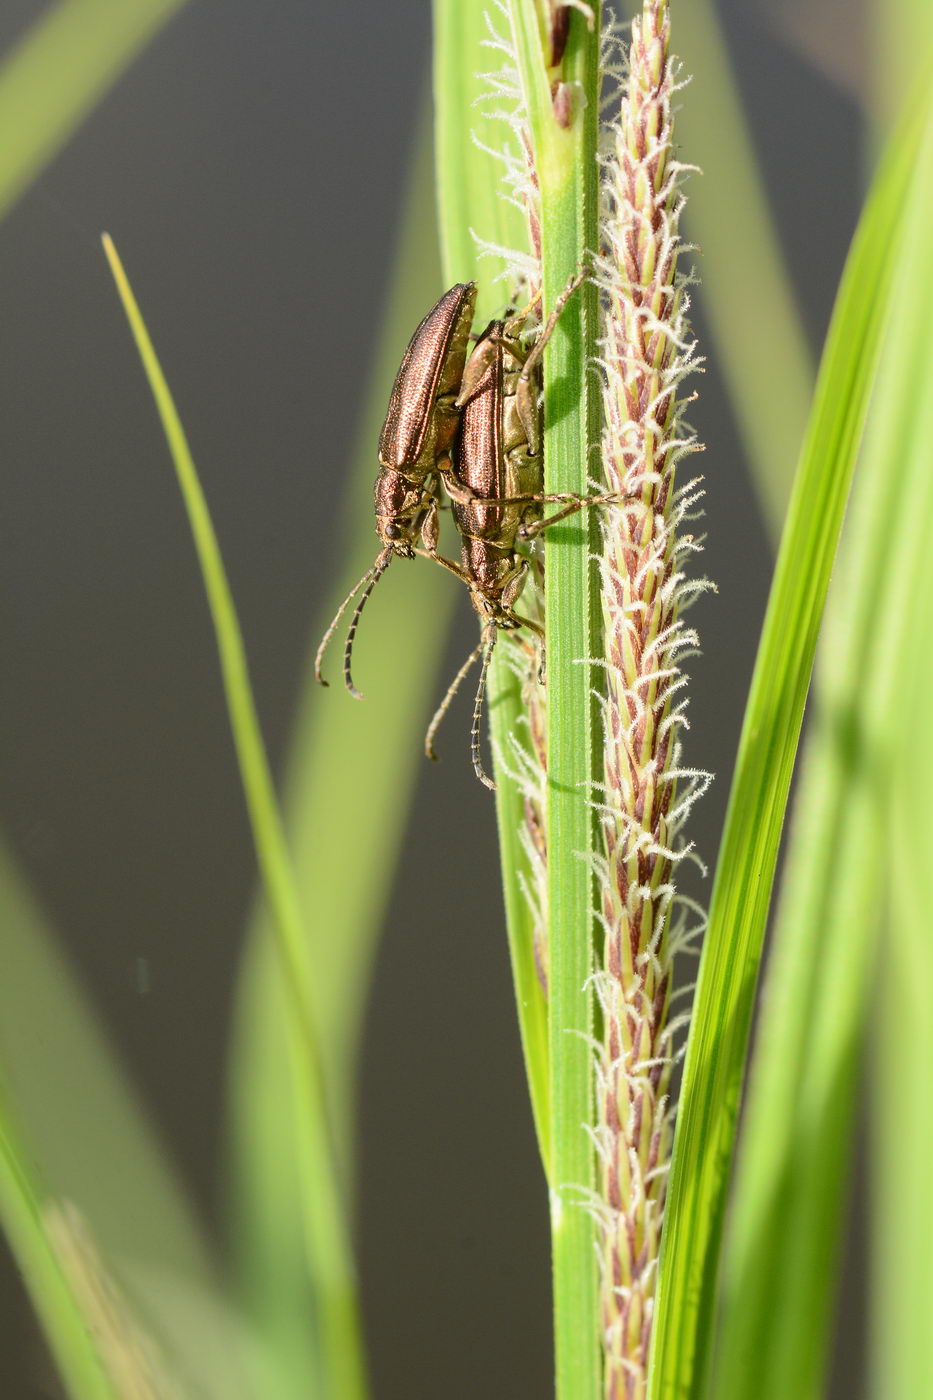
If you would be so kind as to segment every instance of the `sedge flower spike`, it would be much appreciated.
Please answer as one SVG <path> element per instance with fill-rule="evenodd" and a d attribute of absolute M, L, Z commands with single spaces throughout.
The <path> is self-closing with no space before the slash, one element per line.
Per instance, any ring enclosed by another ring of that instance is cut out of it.
<path fill-rule="evenodd" d="M 606 1400 L 640 1400 L 644 1398 L 671 1134 L 670 1080 L 677 1020 L 670 1017 L 672 957 L 692 936 L 672 882 L 676 866 L 689 851 L 678 836 L 686 812 L 709 781 L 708 775 L 681 767 L 679 735 L 686 724 L 682 663 L 698 637 L 681 619 L 685 604 L 706 584 L 685 579 L 685 564 L 701 543 L 682 528 L 695 514 L 699 482 L 676 483 L 678 462 L 698 445 L 682 419 L 681 381 L 698 363 L 687 320 L 687 279 L 677 270 L 684 167 L 673 158 L 672 97 L 677 85 L 669 50 L 669 17 L 667 0 L 647 0 L 634 24 L 617 117 L 604 129 L 601 252 L 595 266 L 602 299 L 600 357 L 604 418 L 602 449 L 604 488 L 627 499 L 603 512 L 600 566 L 605 646 L 605 688 L 601 698 L 604 745 L 604 780 L 595 800 L 605 849 L 600 863 L 602 955 L 594 980 L 604 1030 L 596 1058 L 596 1146 L 601 1184 L 595 1206 L 600 1238 Z"/>

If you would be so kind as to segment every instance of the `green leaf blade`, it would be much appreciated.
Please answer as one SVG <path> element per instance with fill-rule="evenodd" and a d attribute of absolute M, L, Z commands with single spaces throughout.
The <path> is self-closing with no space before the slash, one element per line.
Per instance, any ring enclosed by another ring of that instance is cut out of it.
<path fill-rule="evenodd" d="M 57 1367 L 72 1400 L 121 1400 L 108 1378 L 89 1325 L 88 1309 L 68 1278 L 50 1242 L 34 1182 L 34 1172 L 19 1140 L 6 1104 L 0 1103 L 0 1217 Z"/>
<path fill-rule="evenodd" d="M 590 555 L 592 523 L 584 513 L 545 535 L 548 796 L 547 805 L 549 1003 L 552 1237 L 557 1395 L 563 1400 L 595 1400 L 603 1387 L 594 1222 L 581 1203 L 595 1187 L 594 1156 L 586 1125 L 593 1122 L 592 1024 L 594 815 L 589 800 L 597 779 L 589 659 L 596 655 L 594 584 Z M 539 183 L 545 316 L 598 243 L 597 119 L 599 103 L 599 14 L 573 13 L 559 77 L 575 106 L 567 127 L 555 115 L 550 76 L 545 68 L 536 7 L 528 0 L 516 0 L 512 7 L 513 27 Z M 586 495 L 591 451 L 598 440 L 598 400 L 586 373 L 595 353 L 596 288 L 587 281 L 567 305 L 544 358 L 545 446 L 545 491 Z"/>
<path fill-rule="evenodd" d="M 528 250 L 528 224 L 522 212 L 503 198 L 500 164 L 490 152 L 502 146 L 502 124 L 489 116 L 481 74 L 496 65 L 486 44 L 491 35 L 482 7 L 466 6 L 458 0 L 434 0 L 435 54 L 434 70 L 436 175 L 445 281 L 478 280 L 477 323 L 499 311 L 508 293 L 495 280 L 495 259 L 482 258 L 475 234 L 504 249 Z M 541 1157 L 547 1171 L 551 1141 L 547 1007 L 538 978 L 534 954 L 534 924 L 523 885 L 532 875 L 519 835 L 525 820 L 523 792 L 506 765 L 496 764 L 496 810 L 509 947 L 521 1039 L 535 1127 Z M 494 752 L 508 756 L 511 744 L 522 742 L 524 709 L 519 685 L 504 656 L 504 648 L 498 648 L 490 670 L 488 714 Z"/>
<path fill-rule="evenodd" d="M 59 0 L 23 37 L 5 61 L 0 82 L 0 129 L 6 136 L 0 147 L 0 218 L 5 213 L 72 134 L 75 129 L 159 29 L 181 9 L 186 0 Z"/>
<path fill-rule="evenodd" d="M 903 199 L 909 182 L 921 121 L 914 113 L 909 134 L 893 147 L 878 177 L 850 251 L 828 338 L 755 668 L 720 853 L 688 1047 L 665 1224 L 650 1393 L 654 1399 L 701 1395 L 708 1361 L 724 1207 L 757 973 L 786 801 L 824 601 L 878 354 L 890 291 Z"/>
<path fill-rule="evenodd" d="M 273 911 L 282 965 L 293 1090 L 293 1109 L 302 1187 L 302 1212 L 308 1263 L 315 1290 L 324 1385 L 347 1400 L 366 1395 L 366 1384 L 354 1273 L 325 1102 L 324 1078 L 315 1023 L 311 965 L 302 914 L 252 693 L 242 635 L 209 511 L 180 419 L 138 305 L 112 241 L 104 235 L 104 249 L 158 411 L 187 512 L 201 568 L 216 637 L 235 746 L 266 896 Z"/>
<path fill-rule="evenodd" d="M 839 565 L 834 576 L 820 652 L 818 699 L 807 741 L 748 1097 L 725 1276 L 715 1391 L 727 1400 L 820 1394 L 826 1365 L 866 1013 L 872 996 L 884 892 L 900 845 L 888 849 L 902 804 L 889 806 L 892 753 L 899 733 L 919 733 L 916 724 L 897 722 L 913 688 L 904 684 L 919 637 L 930 636 L 904 601 L 919 598 L 933 512 L 933 484 L 927 460 L 931 303 L 928 251 L 933 232 L 928 151 L 908 203 L 892 313 Z"/>

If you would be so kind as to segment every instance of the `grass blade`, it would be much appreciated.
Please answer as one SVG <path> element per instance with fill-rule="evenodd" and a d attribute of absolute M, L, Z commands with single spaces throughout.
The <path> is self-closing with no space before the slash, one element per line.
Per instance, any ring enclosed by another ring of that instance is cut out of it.
<path fill-rule="evenodd" d="M 933 227 L 933 140 L 928 133 L 926 155 L 918 173 L 917 198 L 923 209 L 904 265 L 905 330 L 892 371 L 900 370 L 898 435 L 890 441 L 891 480 L 909 518 L 903 542 L 892 536 L 892 566 L 901 585 L 894 614 L 904 642 L 891 680 L 892 700 L 887 716 L 891 755 L 889 800 L 879 815 L 887 843 L 873 855 L 885 865 L 888 917 L 878 967 L 878 992 L 870 1031 L 872 1110 L 872 1256 L 876 1267 L 871 1283 L 871 1394 L 881 1400 L 904 1400 L 924 1394 L 933 1371 L 933 1201 L 929 1188 L 930 1149 L 933 1142 L 933 943 L 929 937 L 933 894 L 930 853 L 933 844 L 933 744 L 928 716 L 933 695 L 933 554 L 929 546 L 933 523 L 933 474 L 929 471 L 933 408 L 929 390 L 933 368 L 933 273 L 928 256 Z"/>
<path fill-rule="evenodd" d="M 495 259 L 483 257 L 476 235 L 501 247 L 528 250 L 528 230 L 524 213 L 503 199 L 500 181 L 501 166 L 494 156 L 502 141 L 501 123 L 489 115 L 488 90 L 481 73 L 496 66 L 494 52 L 486 45 L 492 34 L 482 7 L 461 5 L 455 0 L 434 0 L 434 108 L 435 174 L 442 259 L 445 280 L 478 279 L 477 321 L 499 312 L 511 289 L 496 281 Z"/>
<path fill-rule="evenodd" d="M 62 1295 L 57 1283 L 50 1303 L 35 1295 L 44 1278 L 42 1241 L 29 1238 L 36 1227 L 38 1201 L 44 1224 L 47 1210 L 66 1202 L 79 1213 L 93 1235 L 97 1249 L 134 1308 L 142 1329 L 158 1335 L 174 1372 L 187 1379 L 196 1394 L 232 1400 L 245 1394 L 242 1384 L 243 1335 L 238 1320 L 233 1317 L 193 1213 L 151 1127 L 139 1107 L 69 969 L 56 947 L 46 917 L 31 897 L 9 856 L 0 848 L 0 946 L 7 975 L 0 983 L 0 1048 L 11 1163 L 8 1189 L 0 1200 L 3 1222 L 44 1328 L 59 1325 L 48 1311 Z M 39 1262 L 39 1273 L 20 1252 L 23 1240 Z M 86 1297 L 76 1292 L 73 1305 L 85 1312 Z M 93 1337 L 92 1316 L 84 1322 Z"/>
<path fill-rule="evenodd" d="M 500 839 L 517 999 L 539 1141 L 553 1181 L 558 1389 L 561 1396 L 594 1396 L 599 1388 L 598 1319 L 592 1224 L 578 1204 L 578 1192 L 592 1185 L 592 1155 L 583 1125 L 590 1120 L 590 1052 L 579 1032 L 590 1032 L 591 1016 L 587 980 L 591 967 L 592 887 L 586 856 L 593 846 L 592 816 L 586 800 L 594 766 L 590 732 L 590 678 L 577 659 L 593 655 L 589 616 L 591 582 L 585 521 L 548 532 L 548 664 L 551 719 L 549 805 L 548 863 L 555 874 L 550 887 L 551 990 L 548 1028 L 534 966 L 531 921 L 520 879 L 528 873 L 517 832 L 522 821 L 522 794 L 498 767 Z M 596 93 L 597 32 L 578 11 L 571 14 L 569 39 L 559 73 L 545 71 L 537 7 L 519 0 L 508 10 L 541 195 L 545 308 L 551 306 L 596 242 Z M 496 217 L 486 192 L 497 187 L 491 160 L 485 168 L 469 151 L 465 98 L 481 90 L 475 81 L 481 20 L 457 13 L 467 7 L 437 3 L 441 207 L 449 275 L 464 276 L 475 258 L 466 239 L 466 221 L 486 238 L 489 234 L 480 217 Z M 570 303 L 545 361 L 547 491 L 586 491 L 594 404 L 588 400 L 585 370 L 593 350 L 595 295 L 588 287 Z M 503 753 L 519 729 L 518 685 L 501 665 L 492 688 L 494 737 Z M 568 85 L 562 92 L 575 106 L 566 127 L 555 118 L 550 85 L 555 77 Z M 496 240 L 512 248 L 528 248 L 528 233 L 521 228 L 515 236 Z M 559 1051 L 548 1072 L 548 1044 Z"/>
<path fill-rule="evenodd" d="M 0 149 L 0 218 L 47 165 L 81 122 L 158 30 L 183 6 L 183 0 L 59 0 L 24 36 L 6 58 L 0 78 L 0 130 L 6 134 Z"/>
<path fill-rule="evenodd" d="M 929 155 L 919 171 L 907 216 L 894 305 L 839 568 L 829 600 L 818 674 L 820 685 L 813 726 L 808 737 L 747 1105 L 726 1270 L 716 1393 L 730 1399 L 820 1394 L 828 1344 L 863 1031 L 887 874 L 891 759 L 901 698 L 914 692 L 903 684 L 919 631 L 903 599 L 923 595 L 914 581 L 922 574 L 933 515 L 933 487 L 926 455 L 925 388 L 931 372 L 929 330 L 933 304 L 927 252 L 933 231 Z"/>
<path fill-rule="evenodd" d="M 717 365 L 723 375 L 771 538 L 779 539 L 812 394 L 814 372 L 809 349 L 742 109 L 718 16 L 710 0 L 694 0 L 676 11 L 676 46 L 692 79 L 677 123 L 684 149 L 703 172 L 691 180 L 685 220 L 702 251 L 702 300 Z"/>
<path fill-rule="evenodd" d="M 15 1131 L 7 1104 L 0 1102 L 0 1209 L 6 1234 L 65 1386 L 73 1400 L 120 1400 L 108 1379 L 100 1359 L 81 1299 L 76 1295 L 47 1236 L 41 1198 L 37 1193 L 34 1171 Z"/>
<path fill-rule="evenodd" d="M 326 1389 L 349 1400 L 365 1394 L 364 1368 L 352 1262 L 334 1164 L 315 1026 L 312 975 L 302 917 L 273 786 L 253 700 L 243 642 L 218 545 L 187 441 L 147 330 L 112 241 L 105 235 L 104 248 L 162 423 L 189 518 L 214 625 L 233 734 L 264 887 L 275 920 L 285 988 L 294 1094 L 293 1109 L 302 1175 L 303 1218 L 309 1267 L 316 1292 L 320 1345 Z"/>
<path fill-rule="evenodd" d="M 492 154 L 502 143 L 501 124 L 489 116 L 481 100 L 489 92 L 480 75 L 497 65 L 485 43 L 491 34 L 481 6 L 465 6 L 457 0 L 435 0 L 434 92 L 435 96 L 436 174 L 445 281 L 479 280 L 477 323 L 497 313 L 509 292 L 495 283 L 495 260 L 483 259 L 473 231 L 497 247 L 527 251 L 529 242 L 525 214 L 503 198 L 500 181 L 501 167 Z M 547 1008 L 535 967 L 533 918 L 522 885 L 532 877 L 519 834 L 524 822 L 524 797 L 516 780 L 499 764 L 496 770 L 496 806 L 508 937 L 521 1037 L 535 1126 L 542 1159 L 547 1165 L 550 1140 Z M 523 736 L 520 684 L 507 663 L 504 647 L 498 647 L 489 676 L 489 721 L 494 750 L 505 755 Z"/>
<path fill-rule="evenodd" d="M 651 1386 L 653 1398 L 699 1395 L 708 1362 L 725 1199 L 758 968 L 784 812 L 821 615 L 887 311 L 903 201 L 911 173 L 919 123 L 915 117 L 910 135 L 894 147 L 880 170 L 849 255 L 825 349 L 816 394 L 774 580 L 750 694 L 717 869 L 684 1074 L 663 1243 Z"/>
<path fill-rule="evenodd" d="M 913 90 L 923 71 L 933 40 L 933 14 L 925 0 L 870 0 L 866 10 L 866 52 L 871 58 L 870 93 L 874 129 L 873 137 L 886 136 L 900 115 L 905 93 Z"/>
<path fill-rule="evenodd" d="M 27 891 L 10 855 L 0 850 L 0 899 L 4 967 L 16 970 L 2 985 L 3 1064 L 9 1102 L 4 1109 L 3 1186 L 0 1216 L 66 1384 L 74 1395 L 113 1393 L 92 1353 L 93 1319 L 61 1269 L 45 1231 L 44 1207 L 55 1200 L 76 1201 L 108 1256 L 189 1377 L 200 1374 L 204 1394 L 214 1393 L 202 1368 L 213 1349 L 206 1335 L 193 1336 L 191 1302 L 198 1295 L 218 1319 L 225 1309 L 199 1231 L 174 1177 L 58 951 L 48 922 Z M 182 7 L 184 0 L 59 0 L 29 28 L 4 57 L 0 75 L 0 127 L 6 135 L 0 153 L 0 218 L 6 215 L 143 48 Z M 228 1330 L 222 1351 L 228 1360 L 214 1368 L 216 1384 L 232 1396 L 240 1393 L 234 1358 L 237 1348 Z M 71 1132 L 66 1127 L 79 1105 L 79 1121 Z M 87 1121 L 96 1123 L 93 1139 L 84 1131 Z M 128 1181 L 139 1194 L 131 1200 Z M 181 1286 L 188 1301 L 179 1306 Z M 155 1271 L 163 1282 L 153 1287 Z"/>
<path fill-rule="evenodd" d="M 592 1000 L 589 980 L 592 970 L 594 821 L 589 799 L 595 779 L 590 668 L 580 662 L 595 655 L 589 520 L 578 518 L 546 533 L 547 731 L 548 777 L 547 826 L 552 1222 L 557 1393 L 562 1400 L 597 1396 L 601 1383 L 594 1223 L 579 1201 L 595 1185 L 592 1146 L 584 1125 L 593 1121 L 591 1052 Z M 590 17 L 572 10 L 567 45 L 558 74 L 546 70 L 537 7 L 529 0 L 516 0 L 512 7 L 514 34 L 540 192 L 542 263 L 545 315 L 598 241 L 597 141 L 599 34 L 598 5 Z M 596 289 L 587 283 L 567 307 L 545 357 L 545 490 L 586 494 L 591 450 L 598 439 L 598 396 L 590 392 L 587 370 L 595 351 Z M 559 119 L 551 95 L 555 75 L 572 109 L 565 123 Z"/>
<path fill-rule="evenodd" d="M 294 873 L 315 967 L 313 994 L 337 1153 L 343 1174 L 352 1178 L 358 1052 L 368 984 L 386 899 L 405 834 L 405 817 L 422 764 L 422 741 L 456 588 L 438 569 L 431 588 L 425 588 L 425 563 L 393 568 L 384 581 L 385 626 L 379 627 L 380 596 L 375 594 L 361 657 L 367 703 L 357 706 L 340 693 L 322 694 L 308 666 L 288 762 L 284 808 L 290 847 L 301 854 Z M 274 1395 L 305 1400 L 308 1355 L 308 1281 L 294 1222 L 300 1212 L 300 1183 L 282 1073 L 289 1062 L 281 984 L 274 956 L 274 930 L 264 902 L 251 923 L 239 984 L 230 1079 L 235 1168 L 233 1223 L 242 1289 L 277 1366 Z M 431 210 L 433 179 L 429 113 L 425 104 L 398 240 L 394 271 L 369 390 L 364 394 L 348 498 L 336 533 L 341 572 L 333 598 L 312 628 L 310 656 L 341 597 L 372 559 L 377 544 L 371 508 L 375 449 L 392 379 L 412 325 L 438 295 L 440 270 Z M 347 849 L 364 853 L 366 879 L 346 880 Z"/>
<path fill-rule="evenodd" d="M 933 558 L 928 546 L 933 515 L 927 503 L 925 521 L 927 547 L 911 582 L 915 605 L 910 611 L 914 646 L 912 662 L 901 675 L 907 681 L 898 707 L 905 725 L 895 762 L 891 805 L 890 892 L 889 926 L 883 949 L 872 1034 L 872 1208 L 871 1249 L 876 1268 L 871 1283 L 870 1355 L 871 1395 L 878 1400 L 911 1400 L 926 1393 L 933 1370 L 933 1334 L 929 1325 L 933 1305 L 933 1199 L 929 1187 L 930 1150 L 933 1137 L 933 1011 L 929 990 L 933 985 L 933 943 L 930 938 L 930 911 L 933 906 L 933 879 L 929 857 L 933 835 L 930 795 L 933 789 L 933 746 L 928 718 L 933 691 L 932 638 Z M 921 394 L 926 472 L 929 480 L 929 395 Z"/>

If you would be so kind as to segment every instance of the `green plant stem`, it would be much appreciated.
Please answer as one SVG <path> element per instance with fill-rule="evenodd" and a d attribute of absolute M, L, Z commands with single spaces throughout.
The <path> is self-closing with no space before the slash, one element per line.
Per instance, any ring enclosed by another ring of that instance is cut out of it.
<path fill-rule="evenodd" d="M 320 1310 L 321 1349 L 330 1393 L 347 1400 L 366 1394 L 366 1384 L 351 1251 L 344 1221 L 344 1207 L 335 1174 L 316 1031 L 308 947 L 275 794 L 250 685 L 244 646 L 216 536 L 183 428 L 137 304 L 112 241 L 104 235 L 104 247 L 161 420 L 191 526 L 213 620 L 232 730 L 260 869 L 277 930 L 285 986 L 292 1068 L 295 1082 L 295 1123 L 303 1187 L 303 1214 L 309 1263 Z"/>
<path fill-rule="evenodd" d="M 585 513 L 546 533 L 546 574 L 548 811 L 547 816 L 550 1067 L 552 1139 L 550 1152 L 557 1396 L 562 1400 L 594 1400 L 600 1391 L 599 1312 L 593 1223 L 580 1200 L 594 1185 L 593 1152 L 584 1125 L 593 1121 L 590 975 L 592 971 L 594 826 L 590 798 L 595 775 L 589 658 L 596 656 L 589 523 Z M 535 7 L 530 0 L 515 0 L 513 26 L 539 181 L 545 315 L 597 243 L 598 5 L 590 29 L 583 14 L 572 11 L 568 43 L 558 75 L 573 108 L 567 125 L 556 118 Z M 590 395 L 586 370 L 594 353 L 596 290 L 588 283 L 569 303 L 545 355 L 545 490 L 586 493 L 598 395 Z"/>
<path fill-rule="evenodd" d="M 850 251 L 825 350 L 812 413 L 774 579 L 748 703 L 719 858 L 687 1052 L 663 1239 L 650 1394 L 654 1399 L 700 1395 L 708 1364 L 725 1198 L 759 962 L 785 806 L 824 600 L 877 360 L 887 310 L 903 207 L 922 124 L 917 113 L 883 164 Z"/>
<path fill-rule="evenodd" d="M 60 1373 L 72 1400 L 121 1400 L 110 1383 L 97 1351 L 80 1300 L 76 1297 L 45 1232 L 40 1200 L 37 1196 L 33 1176 L 4 1102 L 0 1102 L 0 1212 L 7 1237 Z"/>

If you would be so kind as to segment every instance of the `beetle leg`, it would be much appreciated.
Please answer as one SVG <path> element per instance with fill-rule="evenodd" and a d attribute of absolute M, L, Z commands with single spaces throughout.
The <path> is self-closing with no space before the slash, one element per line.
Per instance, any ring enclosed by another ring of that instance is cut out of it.
<path fill-rule="evenodd" d="M 589 271 L 588 267 L 582 267 L 571 279 L 557 298 L 551 312 L 539 333 L 526 361 L 526 368 L 540 358 L 554 331 L 567 302 L 577 289 L 586 281 Z"/>
<path fill-rule="evenodd" d="M 502 608 L 507 612 L 511 614 L 514 603 L 518 600 L 524 586 L 528 571 L 528 562 L 523 557 L 512 571 L 506 576 L 501 595 Z M 525 623 L 526 619 L 521 619 L 521 623 Z M 528 623 L 531 627 L 535 630 L 534 626 Z"/>
<path fill-rule="evenodd" d="M 543 292 L 543 287 L 539 286 L 538 290 L 521 311 L 516 311 L 514 315 L 509 318 L 509 325 L 519 325 L 526 319 L 531 311 L 538 305 L 541 300 Z M 515 300 L 513 296 L 513 305 Z"/>
<path fill-rule="evenodd" d="M 514 611 L 514 609 L 509 608 L 506 615 L 511 622 L 517 627 L 524 627 L 533 632 L 538 639 L 543 643 L 545 636 L 544 628 L 538 623 L 527 617 Z"/>
<path fill-rule="evenodd" d="M 439 396 L 435 402 L 435 412 L 440 415 L 448 418 L 455 419 L 459 419 L 459 405 L 455 392 Z"/>
<path fill-rule="evenodd" d="M 480 345 L 471 354 L 465 367 L 461 382 L 460 392 L 456 400 L 456 407 L 460 409 L 479 392 L 488 388 L 487 380 L 494 372 L 494 362 L 490 353 L 496 343 L 493 337 L 484 335 Z"/>
<path fill-rule="evenodd" d="M 519 527 L 518 536 L 524 541 L 532 540 L 544 529 L 587 507 L 612 504 L 620 505 L 636 498 L 621 496 L 615 492 L 589 496 L 577 496 L 570 493 L 556 493 L 529 498 L 529 500 L 545 503 L 567 502 L 563 509 L 549 516 L 525 523 Z"/>
<path fill-rule="evenodd" d="M 440 466 L 440 475 L 446 490 L 451 500 L 460 505 L 485 504 L 490 503 L 477 497 L 475 492 L 461 481 L 454 473 L 448 457 L 448 466 Z"/>
<path fill-rule="evenodd" d="M 546 660 L 546 639 L 543 627 L 533 620 L 515 612 L 511 607 L 507 612 L 508 618 L 517 626 L 525 627 L 533 633 L 537 639 L 539 656 L 536 681 L 541 685 L 545 685 Z"/>
<path fill-rule="evenodd" d="M 482 654 L 484 643 L 482 639 L 465 661 L 449 686 L 431 721 L 425 736 L 424 746 L 425 754 L 431 761 L 439 761 L 433 742 L 439 727 L 462 682 L 475 662 Z"/>
<path fill-rule="evenodd" d="M 539 447 L 537 404 L 537 389 L 534 379 L 536 366 L 555 330 L 561 315 L 569 299 L 587 278 L 588 269 L 583 267 L 570 281 L 558 297 L 547 320 L 541 329 L 522 367 L 516 390 L 516 406 L 519 417 L 526 434 L 526 440 L 533 455 L 537 454 Z"/>
<path fill-rule="evenodd" d="M 415 547 L 413 552 L 420 557 L 428 559 L 440 565 L 449 571 L 469 588 L 472 588 L 472 579 L 458 564 L 435 552 Z"/>
<path fill-rule="evenodd" d="M 529 279 L 526 274 L 522 274 L 516 284 L 506 309 L 513 313 L 509 320 L 522 319 L 539 303 L 542 293 L 541 288 L 535 293 L 521 313 L 517 313 L 517 305 Z"/>
<path fill-rule="evenodd" d="M 518 379 L 515 394 L 515 406 L 524 433 L 529 455 L 537 457 L 541 450 L 540 434 L 540 415 L 538 411 L 538 384 L 534 378 L 525 374 L 526 362 Z"/>
<path fill-rule="evenodd" d="M 439 535 L 438 506 L 436 500 L 432 500 L 427 509 L 421 527 L 421 538 L 427 551 L 432 556 L 436 554 Z"/>

